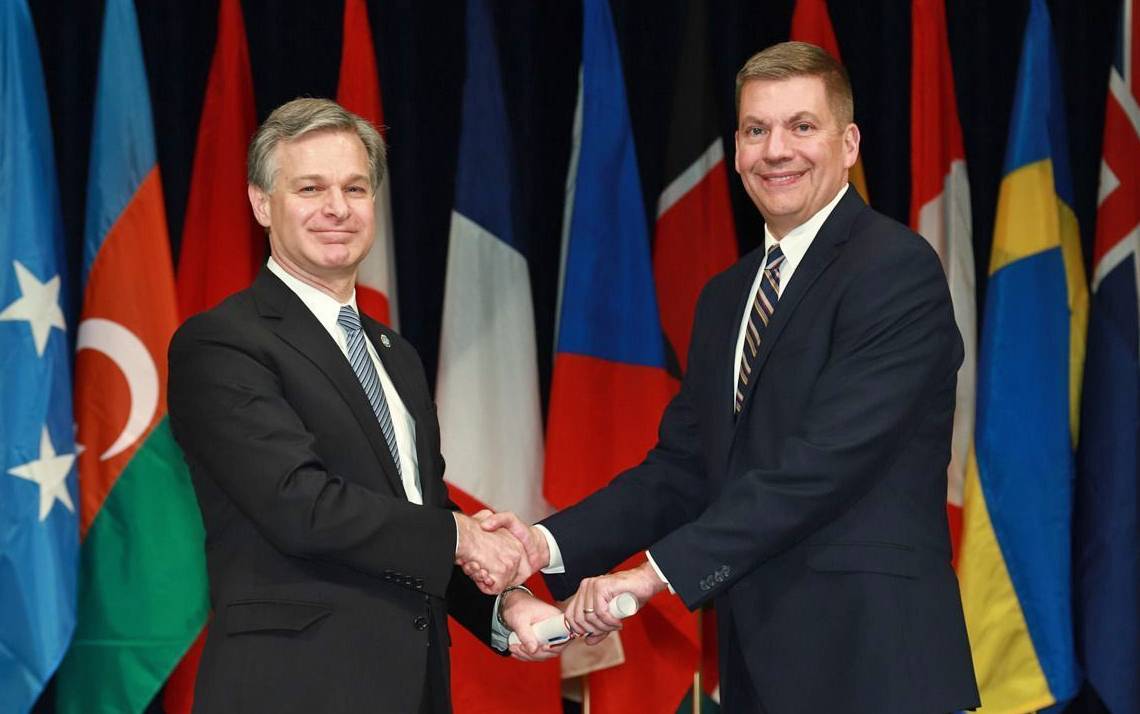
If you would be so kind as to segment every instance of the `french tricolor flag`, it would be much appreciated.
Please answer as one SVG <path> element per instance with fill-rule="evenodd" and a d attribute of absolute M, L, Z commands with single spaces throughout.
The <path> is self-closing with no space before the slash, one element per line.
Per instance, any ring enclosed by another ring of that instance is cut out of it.
<path fill-rule="evenodd" d="M 448 462 L 447 478 L 452 498 L 469 513 L 485 507 L 518 513 L 525 520 L 536 521 L 549 511 L 541 497 L 542 432 L 533 308 L 528 263 L 528 236 L 517 235 L 513 228 L 513 171 L 511 145 L 491 13 L 486 0 L 469 0 L 467 7 L 467 73 L 464 86 L 455 204 L 451 222 L 436 393 L 444 456 Z M 521 711 L 560 713 L 560 668 L 556 660 L 536 665 L 501 659 L 459 627 L 453 626 L 453 702 L 457 713 Z"/>

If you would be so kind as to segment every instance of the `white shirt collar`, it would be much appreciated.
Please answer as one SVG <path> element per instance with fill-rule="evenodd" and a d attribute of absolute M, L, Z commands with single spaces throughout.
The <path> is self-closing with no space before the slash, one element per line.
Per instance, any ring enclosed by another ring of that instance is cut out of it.
<path fill-rule="evenodd" d="M 849 184 L 844 184 L 835 197 L 826 205 L 814 214 L 806 221 L 791 230 L 778 242 L 785 257 L 787 266 L 796 266 L 807 251 L 818 232 L 837 204 L 850 188 Z M 766 255 L 777 240 L 765 224 L 764 250 Z M 789 272 L 786 268 L 781 270 L 782 274 Z"/>
<path fill-rule="evenodd" d="M 302 281 L 285 270 L 271 255 L 267 262 L 267 266 L 270 271 L 284 282 L 286 286 L 296 294 L 327 331 L 334 336 L 341 332 L 337 322 L 341 308 L 345 305 L 351 306 L 359 315 L 356 299 L 355 288 L 347 303 L 341 303 L 334 298 L 318 289 Z"/>

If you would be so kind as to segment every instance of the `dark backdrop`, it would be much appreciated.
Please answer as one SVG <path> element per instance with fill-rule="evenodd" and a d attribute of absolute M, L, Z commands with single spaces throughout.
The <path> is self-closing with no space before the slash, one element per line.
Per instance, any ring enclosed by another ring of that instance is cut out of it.
<path fill-rule="evenodd" d="M 391 148 L 391 177 L 402 332 L 418 347 L 431 378 L 435 373 L 464 71 L 464 2 L 369 1 Z M 499 0 L 494 5 L 517 174 L 517 231 L 528 236 L 544 396 L 549 380 L 564 190 L 580 53 L 581 11 L 578 2 Z M 971 185 L 980 304 L 984 304 L 985 277 L 1017 63 L 1028 0 L 948 0 L 948 27 Z M 870 193 L 874 207 L 906 223 L 909 209 L 909 139 L 910 3 L 905 0 L 831 1 L 830 8 L 841 50 L 853 82 Z M 176 0 L 139 0 L 138 9 L 172 244 L 177 257 L 198 123 L 216 31 L 217 3 Z M 80 252 L 91 122 L 103 3 L 96 0 L 31 0 L 48 85 L 66 230 L 75 266 Z M 342 2 L 243 1 L 259 118 L 296 95 L 335 96 L 342 29 Z M 1064 78 L 1077 206 L 1087 258 L 1091 252 L 1105 95 L 1119 2 L 1055 0 L 1049 1 Z M 684 0 L 611 0 L 622 55 L 648 218 L 652 226 L 656 198 L 668 177 L 661 175 Z M 715 0 L 710 3 L 709 33 L 716 93 L 730 161 L 733 125 L 733 77 L 745 59 L 760 48 L 787 38 L 794 0 Z M 733 201 L 741 252 L 762 241 L 762 222 L 733 176 Z"/>
<path fill-rule="evenodd" d="M 401 330 L 421 352 L 431 379 L 436 369 L 447 241 L 454 186 L 464 68 L 464 2 L 369 1 L 389 137 Z M 549 382 L 563 203 L 581 40 L 581 5 L 563 0 L 499 0 L 493 1 L 518 180 L 516 230 L 530 237 L 530 261 L 544 402 Z M 985 278 L 1017 64 L 1028 0 L 947 0 L 949 35 L 971 186 L 980 306 L 984 304 Z M 910 3 L 906 0 L 830 1 L 830 10 L 843 57 L 852 78 L 870 194 L 874 207 L 906 223 L 909 210 L 909 141 Z M 216 31 L 217 3 L 211 1 L 137 0 L 173 253 L 177 257 L 198 123 Z M 65 227 L 74 268 L 79 264 L 93 100 L 103 6 L 99 0 L 30 0 L 43 56 L 54 133 Z M 1113 0 L 1050 0 L 1064 83 L 1076 200 L 1086 258 L 1091 254 L 1107 75 L 1120 4 Z M 300 95 L 334 97 L 338 77 L 343 3 L 243 0 L 259 118 L 284 101 Z M 668 177 L 661 175 L 684 0 L 611 0 L 622 56 L 648 218 L 652 226 L 657 196 Z M 732 147 L 734 74 L 748 56 L 771 43 L 787 39 L 794 0 L 712 0 L 708 28 L 716 93 L 730 162 Z M 734 177 L 732 195 L 741 252 L 762 241 L 762 223 Z"/>

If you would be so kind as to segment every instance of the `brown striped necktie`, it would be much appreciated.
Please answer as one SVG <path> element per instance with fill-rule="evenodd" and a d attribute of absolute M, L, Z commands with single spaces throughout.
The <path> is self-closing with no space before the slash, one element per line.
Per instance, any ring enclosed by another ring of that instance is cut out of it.
<path fill-rule="evenodd" d="M 785 258 L 778 244 L 769 250 L 759 288 L 754 297 L 749 312 L 736 387 L 734 403 L 734 414 L 739 414 L 742 408 L 752 370 L 765 330 L 779 297 L 778 289 L 781 268 Z"/>

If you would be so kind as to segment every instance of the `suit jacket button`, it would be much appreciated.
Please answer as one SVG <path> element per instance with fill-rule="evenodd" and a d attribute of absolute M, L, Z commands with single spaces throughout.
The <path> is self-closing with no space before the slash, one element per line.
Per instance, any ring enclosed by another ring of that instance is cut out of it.
<path fill-rule="evenodd" d="M 428 619 L 424 616 L 418 616 L 414 619 L 413 624 L 416 630 L 421 631 L 426 630 L 428 626 Z"/>

